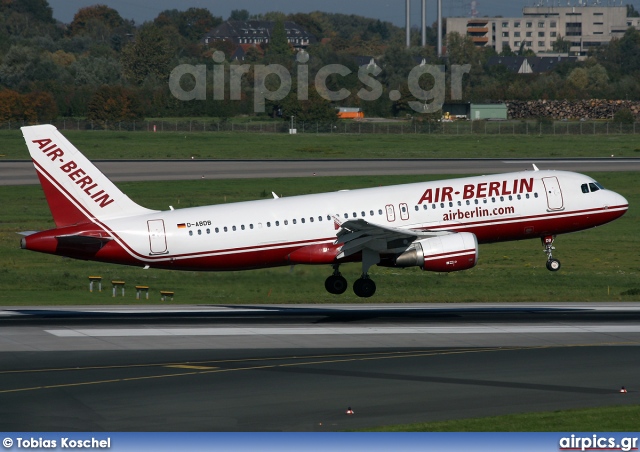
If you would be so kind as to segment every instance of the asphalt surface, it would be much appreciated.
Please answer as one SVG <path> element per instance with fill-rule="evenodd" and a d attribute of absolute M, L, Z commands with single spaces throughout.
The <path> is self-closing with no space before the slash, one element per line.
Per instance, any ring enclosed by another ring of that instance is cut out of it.
<path fill-rule="evenodd" d="M 444 159 L 322 160 L 152 160 L 116 161 L 96 160 L 92 162 L 114 182 L 210 179 L 224 179 L 331 176 L 383 175 L 458 174 L 489 174 L 533 169 L 531 164 L 536 164 L 540 169 L 563 170 L 581 172 L 610 171 L 640 171 L 640 159 L 611 158 L 611 159 L 470 159 Z M 31 161 L 0 161 L 0 185 L 23 185 L 39 183 Z"/>
<path fill-rule="evenodd" d="M 0 431 L 337 431 L 394 424 L 609 405 L 637 404 L 640 388 L 640 362 L 636 356 L 640 341 L 640 307 L 632 303 L 580 304 L 454 305 L 211 306 L 87 307 L 8 307 L 0 309 Z M 624 384 L 629 393 L 618 393 Z M 356 414 L 344 414 L 349 406 Z"/>

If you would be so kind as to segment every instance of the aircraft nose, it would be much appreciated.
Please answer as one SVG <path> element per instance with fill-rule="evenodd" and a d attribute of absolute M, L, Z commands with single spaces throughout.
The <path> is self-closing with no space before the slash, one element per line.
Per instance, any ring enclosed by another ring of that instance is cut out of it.
<path fill-rule="evenodd" d="M 620 211 L 620 215 L 623 215 L 628 209 L 628 203 L 627 199 L 623 196 L 615 192 L 611 192 L 609 199 L 609 208 L 613 208 Z"/>

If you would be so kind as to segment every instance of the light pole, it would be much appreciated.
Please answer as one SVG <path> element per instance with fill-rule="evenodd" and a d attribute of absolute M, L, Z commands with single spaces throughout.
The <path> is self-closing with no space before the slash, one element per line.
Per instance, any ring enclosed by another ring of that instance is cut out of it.
<path fill-rule="evenodd" d="M 292 114 L 291 119 L 291 125 L 290 130 L 291 128 L 291 133 L 293 133 L 293 127 L 294 117 Z"/>

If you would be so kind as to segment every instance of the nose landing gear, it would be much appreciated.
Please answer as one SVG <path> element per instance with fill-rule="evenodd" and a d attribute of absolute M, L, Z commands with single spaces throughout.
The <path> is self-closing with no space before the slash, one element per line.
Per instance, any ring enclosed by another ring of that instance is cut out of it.
<path fill-rule="evenodd" d="M 556 248 L 552 245 L 556 236 L 546 236 L 541 238 L 542 243 L 544 247 L 544 251 L 547 255 L 547 259 L 546 268 L 550 271 L 554 272 L 559 270 L 561 268 L 561 264 L 559 260 L 553 258 L 552 252 Z"/>

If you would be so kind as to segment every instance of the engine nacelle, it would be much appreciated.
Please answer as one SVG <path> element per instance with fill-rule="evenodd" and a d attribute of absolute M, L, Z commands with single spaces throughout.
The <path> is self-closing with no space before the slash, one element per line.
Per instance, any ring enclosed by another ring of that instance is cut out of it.
<path fill-rule="evenodd" d="M 420 266 L 424 271 L 445 272 L 449 272 L 469 269 L 475 266 L 478 260 L 478 244 L 476 236 L 471 233 L 455 233 L 447 235 L 440 236 L 419 240 L 413 243 L 409 249 L 396 258 L 396 267 L 403 267 Z"/>

